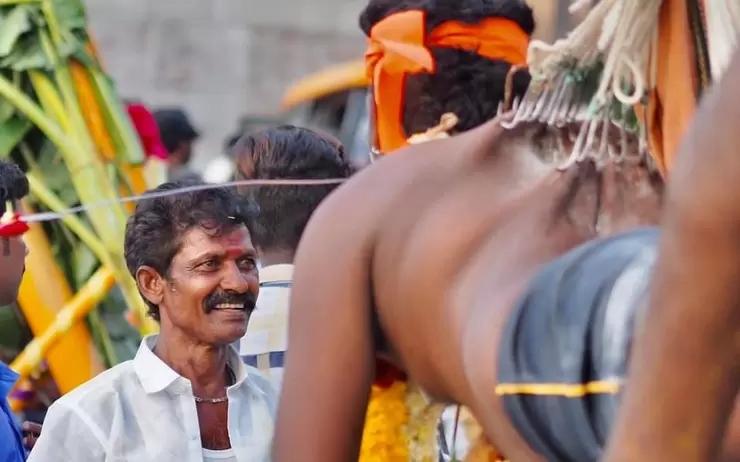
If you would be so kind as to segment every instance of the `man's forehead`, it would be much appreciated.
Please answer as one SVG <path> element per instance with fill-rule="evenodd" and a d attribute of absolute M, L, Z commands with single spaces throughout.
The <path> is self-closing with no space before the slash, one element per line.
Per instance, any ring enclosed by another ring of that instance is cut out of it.
<path fill-rule="evenodd" d="M 217 251 L 240 252 L 254 252 L 249 233 L 245 225 L 238 225 L 224 229 L 219 233 L 215 233 L 201 227 L 195 227 L 188 230 L 183 235 L 180 247 L 179 254 L 186 258 L 193 258 L 199 255 Z"/>

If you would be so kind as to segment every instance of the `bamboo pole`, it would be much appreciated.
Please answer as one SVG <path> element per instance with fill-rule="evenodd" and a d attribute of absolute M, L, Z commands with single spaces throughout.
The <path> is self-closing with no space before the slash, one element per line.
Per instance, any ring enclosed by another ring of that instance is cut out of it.
<path fill-rule="evenodd" d="M 50 349 L 79 321 L 83 318 L 103 300 L 115 283 L 115 278 L 112 271 L 106 267 L 101 267 L 90 279 L 59 312 L 51 325 L 40 335 L 35 337 L 16 358 L 11 364 L 11 368 L 19 374 L 22 379 L 28 376 L 41 362 Z"/>

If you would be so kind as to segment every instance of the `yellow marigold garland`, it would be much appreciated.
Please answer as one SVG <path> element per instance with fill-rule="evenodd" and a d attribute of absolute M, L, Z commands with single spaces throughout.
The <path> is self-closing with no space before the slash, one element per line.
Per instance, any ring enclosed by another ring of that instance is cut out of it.
<path fill-rule="evenodd" d="M 359 462 L 433 462 L 438 460 L 439 450 L 437 442 L 437 424 L 444 407 L 426 399 L 420 389 L 401 380 L 394 380 L 391 385 L 373 385 L 367 413 L 360 454 Z M 471 446 L 464 459 L 467 462 L 500 462 L 506 460 L 488 443 L 482 430 L 468 410 L 463 408 L 460 431 L 464 431 L 471 442 Z"/>
<path fill-rule="evenodd" d="M 409 458 L 405 429 L 408 419 L 408 413 L 405 401 L 407 386 L 404 381 L 396 381 L 389 387 L 384 387 L 373 385 L 367 411 L 359 462 L 407 462 Z"/>

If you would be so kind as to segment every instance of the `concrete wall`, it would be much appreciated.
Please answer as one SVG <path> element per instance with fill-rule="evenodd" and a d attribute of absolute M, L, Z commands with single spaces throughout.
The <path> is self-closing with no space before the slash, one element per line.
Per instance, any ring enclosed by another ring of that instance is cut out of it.
<path fill-rule="evenodd" d="M 236 129 L 237 121 L 243 115 L 262 115 L 277 112 L 282 91 L 293 81 L 327 65 L 361 56 L 364 49 L 364 39 L 357 26 L 357 18 L 366 1 L 351 0 L 85 0 L 92 31 L 107 70 L 114 78 L 123 97 L 140 100 L 150 106 L 181 105 L 187 109 L 204 136 L 196 147 L 196 162 L 202 165 L 208 157 L 220 153 L 223 140 Z"/>

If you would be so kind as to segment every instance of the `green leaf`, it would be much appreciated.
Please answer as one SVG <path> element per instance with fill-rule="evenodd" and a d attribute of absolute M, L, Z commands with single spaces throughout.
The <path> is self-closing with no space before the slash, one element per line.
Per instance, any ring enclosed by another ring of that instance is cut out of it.
<path fill-rule="evenodd" d="M 54 0 L 53 5 L 60 26 L 70 31 L 77 29 L 85 29 L 86 25 L 85 11 L 82 2 L 79 0 Z"/>
<path fill-rule="evenodd" d="M 14 106 L 4 99 L 0 99 L 0 124 L 3 124 L 11 118 L 15 112 Z"/>
<path fill-rule="evenodd" d="M 91 276 L 98 265 L 98 261 L 97 259 L 89 248 L 83 244 L 79 244 L 74 248 L 73 255 L 73 263 L 75 282 L 74 281 L 76 287 L 81 287 Z"/>
<path fill-rule="evenodd" d="M 7 56 L 13 49 L 21 35 L 29 30 L 31 25 L 29 19 L 29 8 L 25 5 L 19 5 L 12 9 L 9 14 L 0 16 L 0 56 Z"/>
<path fill-rule="evenodd" d="M 4 99 L 0 98 L 0 124 L 4 124 L 7 121 L 11 119 L 15 112 L 15 107 L 8 101 Z"/>
<path fill-rule="evenodd" d="M 80 52 L 84 50 L 84 42 L 77 37 L 76 34 L 65 34 L 62 41 L 59 46 L 58 53 L 61 59 L 65 59 Z"/>
<path fill-rule="evenodd" d="M 0 158 L 6 158 L 15 147 L 24 137 L 28 132 L 32 126 L 32 125 L 25 117 L 15 116 L 0 124 Z"/>
<path fill-rule="evenodd" d="M 30 34 L 21 38 L 16 44 L 11 53 L 0 60 L 0 68 L 9 68 L 18 71 L 25 71 L 31 69 L 50 69 L 50 64 L 38 40 Z"/>
<path fill-rule="evenodd" d="M 43 145 L 36 154 L 39 168 L 45 184 L 50 189 L 68 206 L 78 204 L 79 200 L 70 178 L 68 170 L 55 145 L 46 139 Z"/>
<path fill-rule="evenodd" d="M 16 109 L 7 99 L 0 98 L 0 124 L 2 124 L 10 119 L 16 113 Z M 20 77 L 19 73 L 15 72 L 4 72 L 0 69 L 0 75 L 1 75 L 13 83 L 17 87 L 23 91 Z"/>

